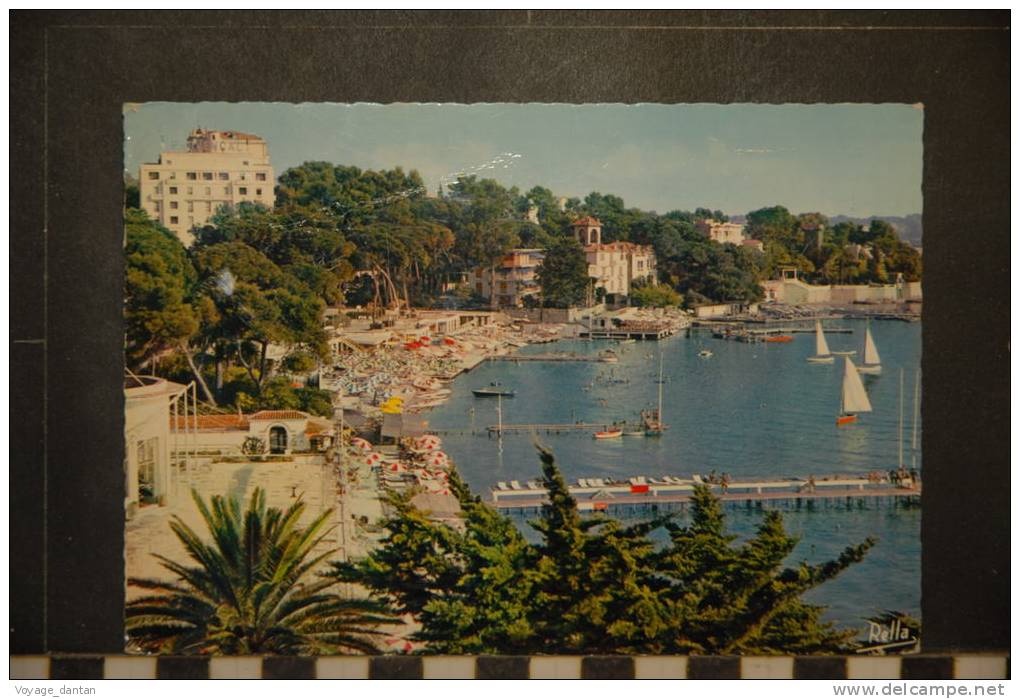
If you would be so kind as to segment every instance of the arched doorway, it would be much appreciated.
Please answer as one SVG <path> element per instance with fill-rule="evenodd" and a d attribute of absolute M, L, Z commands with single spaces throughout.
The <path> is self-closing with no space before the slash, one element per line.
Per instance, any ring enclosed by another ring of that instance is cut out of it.
<path fill-rule="evenodd" d="M 287 452 L 287 442 L 288 438 L 287 431 L 283 426 L 273 426 L 269 432 L 269 445 L 271 454 L 283 454 Z"/>

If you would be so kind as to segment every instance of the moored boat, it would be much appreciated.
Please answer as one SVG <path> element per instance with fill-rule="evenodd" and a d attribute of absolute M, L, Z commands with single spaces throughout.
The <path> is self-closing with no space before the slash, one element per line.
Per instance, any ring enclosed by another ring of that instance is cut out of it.
<path fill-rule="evenodd" d="M 504 387 L 497 382 L 493 382 L 487 387 L 476 389 L 472 389 L 472 393 L 477 397 L 512 397 L 515 395 L 515 391 Z"/>
<path fill-rule="evenodd" d="M 607 439 L 618 438 L 623 435 L 623 430 L 616 428 L 593 432 L 594 439 Z"/>

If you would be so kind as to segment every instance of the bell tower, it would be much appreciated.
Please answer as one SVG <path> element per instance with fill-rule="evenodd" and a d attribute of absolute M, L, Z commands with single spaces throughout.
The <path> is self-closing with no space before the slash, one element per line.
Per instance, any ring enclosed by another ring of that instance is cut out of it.
<path fill-rule="evenodd" d="M 576 221 L 571 224 L 574 232 L 574 236 L 583 247 L 601 244 L 601 222 L 590 215 Z"/>

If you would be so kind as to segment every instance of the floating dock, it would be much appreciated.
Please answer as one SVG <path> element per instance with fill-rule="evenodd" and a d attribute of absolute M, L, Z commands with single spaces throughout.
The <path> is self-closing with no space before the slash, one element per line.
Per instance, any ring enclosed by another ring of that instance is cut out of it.
<path fill-rule="evenodd" d="M 820 501 L 864 504 L 867 500 L 893 499 L 913 504 L 920 502 L 921 483 L 905 486 L 859 478 L 842 478 L 829 480 L 816 480 L 813 485 L 804 479 L 749 481 L 733 481 L 725 488 L 719 484 L 707 484 L 723 504 L 763 507 L 768 504 L 799 507 Z M 569 490 L 581 511 L 599 511 L 621 508 L 635 509 L 661 506 L 683 509 L 692 499 L 695 481 L 669 483 L 659 479 L 633 478 L 626 482 L 614 481 L 605 485 L 569 486 Z M 519 488 L 493 489 L 491 504 L 500 511 L 536 511 L 548 503 L 547 494 L 543 488 L 523 487 Z"/>

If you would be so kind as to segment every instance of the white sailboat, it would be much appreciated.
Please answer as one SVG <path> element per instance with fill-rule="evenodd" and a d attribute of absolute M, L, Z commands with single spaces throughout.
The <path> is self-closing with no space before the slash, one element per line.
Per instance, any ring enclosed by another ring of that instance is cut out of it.
<path fill-rule="evenodd" d="M 842 389 L 840 412 L 836 420 L 836 425 L 843 425 L 856 422 L 858 413 L 872 411 L 872 407 L 866 391 L 857 369 L 849 357 L 846 357 Z"/>
<path fill-rule="evenodd" d="M 858 369 L 859 373 L 872 374 L 880 374 L 882 370 L 881 365 L 881 360 L 870 330 L 870 324 L 866 329 L 863 359 L 863 363 Z"/>
<path fill-rule="evenodd" d="M 815 328 L 816 351 L 815 356 L 808 357 L 807 361 L 811 363 L 822 364 L 830 364 L 834 362 L 834 357 L 830 351 L 822 329 L 821 322 L 816 319 Z"/>

